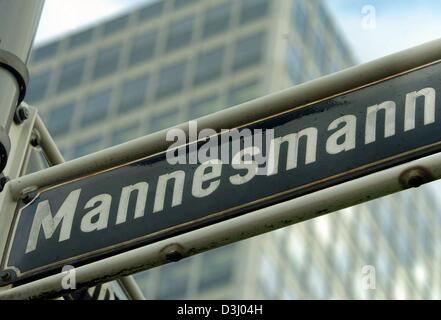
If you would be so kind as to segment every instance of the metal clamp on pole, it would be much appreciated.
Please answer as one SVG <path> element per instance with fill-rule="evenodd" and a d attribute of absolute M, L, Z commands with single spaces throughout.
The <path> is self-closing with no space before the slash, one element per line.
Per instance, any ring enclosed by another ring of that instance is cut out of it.
<path fill-rule="evenodd" d="M 17 106 L 21 104 L 24 99 L 29 81 L 29 72 L 27 67 L 25 63 L 18 57 L 12 53 L 8 51 L 4 50 L 0 48 L 0 68 L 3 68 L 9 71 L 15 78 L 18 84 L 19 93 L 18 97 Z"/>
<path fill-rule="evenodd" d="M 9 132 L 13 121 L 20 125 L 26 118 L 26 110 L 22 110 L 20 106 L 25 96 L 29 78 L 29 74 L 26 64 L 28 61 L 31 49 L 44 3 L 44 0 L 2 0 L 0 3 L 0 172 L 4 171 L 8 159 L 11 147 Z"/>
<path fill-rule="evenodd" d="M 0 49 L 0 68 L 7 70 L 15 79 L 17 83 L 18 93 L 18 98 L 16 106 L 16 110 L 14 110 L 14 118 L 16 118 L 17 107 L 21 104 L 25 96 L 27 87 L 29 80 L 29 72 L 27 67 L 25 63 L 18 57 L 14 54 L 6 50 Z M 11 146 L 10 139 L 8 133 L 8 128 L 0 126 L 0 170 L 2 171 L 6 165 Z"/>

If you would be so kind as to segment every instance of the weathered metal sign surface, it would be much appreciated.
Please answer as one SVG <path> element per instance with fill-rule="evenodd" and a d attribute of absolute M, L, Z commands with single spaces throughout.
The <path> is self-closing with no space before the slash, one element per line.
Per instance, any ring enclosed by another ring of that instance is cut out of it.
<path fill-rule="evenodd" d="M 18 280 L 31 276 L 41 276 L 49 271 L 54 273 L 66 264 L 79 265 L 207 225 L 217 223 L 248 212 L 365 175 L 437 152 L 441 149 L 441 123 L 439 119 L 441 83 L 441 64 L 437 63 L 305 106 L 293 106 L 292 110 L 238 128 L 240 133 L 251 132 L 253 145 L 247 147 L 245 135 L 232 135 L 227 139 L 221 139 L 226 133 L 176 149 L 171 153 L 166 151 L 135 162 L 39 191 L 38 196 L 30 203 L 21 207 L 17 215 L 14 229 L 11 233 L 9 249 L 3 268 L 15 270 Z M 203 162 L 197 156 L 207 151 L 207 143 L 211 148 L 211 158 L 219 161 Z M 175 163 L 168 158 L 171 154 L 184 156 L 188 163 Z M 235 141 L 241 147 L 237 150 L 233 149 Z M 249 160 L 246 164 L 237 160 Z"/>

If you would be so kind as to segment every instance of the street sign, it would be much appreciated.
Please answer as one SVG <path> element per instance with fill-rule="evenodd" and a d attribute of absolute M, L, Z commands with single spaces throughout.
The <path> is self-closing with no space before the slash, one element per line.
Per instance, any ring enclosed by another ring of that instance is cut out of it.
<path fill-rule="evenodd" d="M 20 205 L 10 237 L 4 268 L 16 272 L 12 282 L 57 272 L 65 265 L 81 265 L 180 234 L 246 214 L 254 210 L 262 208 L 439 152 L 441 148 L 441 123 L 439 117 L 441 82 L 441 63 L 435 63 L 302 106 L 293 106 L 290 110 L 241 126 L 236 133 L 223 140 L 228 131 L 203 140 L 167 150 L 121 166 L 39 190 L 38 195 L 29 203 Z M 245 131 L 252 134 L 252 146 L 247 148 Z M 200 156 L 210 150 L 211 161 L 200 161 Z M 240 148 L 234 152 L 235 141 Z M 182 156 L 170 159 L 171 154 Z"/>

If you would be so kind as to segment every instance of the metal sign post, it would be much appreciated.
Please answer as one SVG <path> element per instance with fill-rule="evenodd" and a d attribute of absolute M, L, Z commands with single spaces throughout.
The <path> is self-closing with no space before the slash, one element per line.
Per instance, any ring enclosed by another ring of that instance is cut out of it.
<path fill-rule="evenodd" d="M 5 168 L 10 150 L 10 143 L 9 130 L 17 108 L 23 99 L 25 95 L 29 77 L 26 65 L 28 59 L 42 11 L 44 0 L 35 0 L 31 1 L 23 0 L 1 0 L 0 3 L 0 173 Z"/>
<path fill-rule="evenodd" d="M 43 155 L 46 159 L 47 164 L 42 162 L 39 166 L 39 162 L 33 159 L 35 163 L 31 163 L 31 158 L 26 161 L 29 163 L 24 163 L 21 176 L 29 172 L 24 171 L 26 167 L 32 164 L 35 172 L 46 169 L 47 165 L 52 166 L 59 165 L 65 162 L 63 157 L 41 118 L 37 113 L 37 110 L 31 107 L 27 106 L 28 110 L 31 110 L 31 114 L 36 116 L 32 118 L 32 122 L 34 129 L 32 132 L 32 138 L 27 140 L 27 141 L 31 140 L 32 148 L 25 148 L 30 150 L 26 153 L 29 155 L 33 152 L 37 152 Z M 73 292 L 62 297 L 66 300 L 114 300 L 118 298 L 114 291 L 112 283 L 107 283 L 102 285 Z M 134 300 L 144 300 L 144 296 L 132 276 L 118 278 L 118 282 L 113 285 L 119 286 L 128 298 Z M 15 132 L 11 132 L 13 137 L 18 136 Z M 22 145 L 26 145 L 25 141 Z M 10 211 L 14 211 L 12 207 Z M 15 131 L 17 126 L 14 126 Z"/>
<path fill-rule="evenodd" d="M 7 235 L 13 223 L 15 213 L 18 202 L 11 198 L 9 193 L 5 191 L 7 184 L 6 184 L 10 179 L 14 179 L 20 176 L 25 165 L 32 133 L 37 115 L 35 109 L 29 109 L 29 115 L 27 120 L 20 125 L 12 125 L 10 130 L 11 140 L 11 147 L 9 155 L 10 159 L 8 162 L 4 171 L 4 176 L 1 187 L 0 198 L 0 256 L 2 256 L 6 247 L 8 239 Z"/>
<path fill-rule="evenodd" d="M 217 133 L 209 136 L 220 138 L 214 144 L 217 151 L 237 140 L 242 145 L 241 136 L 223 141 L 224 129 L 259 129 L 273 134 L 268 148 L 240 150 L 221 161 L 172 165 L 166 156 L 172 143 L 167 141 L 167 130 L 14 180 L 7 184 L 6 192 L 11 199 L 20 200 L 14 227 L 10 230 L 7 250 L 1 265 L 11 274 L 10 281 L 16 287 L 0 293 L 0 298 L 32 298 L 62 294 L 60 269 L 64 264 L 76 265 L 77 282 L 83 286 L 93 285 L 201 252 L 408 188 L 416 187 L 441 177 L 441 122 L 439 118 L 441 82 L 441 40 L 430 43 L 288 89 L 197 120 L 199 129 L 212 129 Z M 259 174 L 249 166 L 237 167 L 232 159 L 246 155 L 254 157 L 265 153 L 270 164 Z M 207 139 L 172 149 L 188 159 L 203 149 Z M 185 124 L 178 127 L 185 133 L 191 133 L 191 127 Z"/>

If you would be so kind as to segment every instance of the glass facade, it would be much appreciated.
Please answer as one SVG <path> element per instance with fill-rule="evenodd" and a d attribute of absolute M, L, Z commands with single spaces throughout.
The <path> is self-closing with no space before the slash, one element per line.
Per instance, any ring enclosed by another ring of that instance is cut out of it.
<path fill-rule="evenodd" d="M 29 88 L 27 94 L 27 100 L 31 103 L 37 102 L 45 98 L 49 88 L 52 73 L 50 70 L 46 70 L 32 76 L 29 84 Z"/>
<path fill-rule="evenodd" d="M 259 33 L 239 39 L 235 46 L 235 53 L 233 65 L 233 70 L 238 71 L 253 66 L 261 62 L 263 58 L 264 54 L 264 45 L 265 35 L 263 32 L 259 32 Z"/>
<path fill-rule="evenodd" d="M 198 64 L 196 68 L 195 75 L 194 84 L 199 86 L 214 80 L 218 80 L 222 75 L 223 67 L 224 63 L 225 49 L 223 48 L 217 48 L 209 52 L 201 54 L 197 59 Z"/>
<path fill-rule="evenodd" d="M 130 15 L 125 15 L 112 20 L 111 20 L 104 24 L 103 29 L 103 35 L 106 36 L 110 36 L 117 33 L 122 31 L 122 30 L 128 26 L 129 22 Z"/>
<path fill-rule="evenodd" d="M 48 127 L 51 134 L 55 137 L 65 134 L 69 132 L 72 126 L 72 120 L 74 117 L 77 105 L 75 101 L 71 101 L 59 106 L 54 107 L 50 112 L 48 123 Z"/>
<path fill-rule="evenodd" d="M 225 32 L 229 29 L 231 25 L 232 7 L 232 2 L 228 0 L 228 2 L 209 9 L 205 14 L 203 27 L 202 32 L 204 38 L 208 38 Z"/>
<path fill-rule="evenodd" d="M 287 69 L 289 74 L 290 80 L 293 84 L 297 84 L 301 82 L 302 82 L 303 77 L 304 73 L 303 60 L 299 48 L 298 48 L 291 44 L 288 45 L 287 64 Z"/>
<path fill-rule="evenodd" d="M 122 86 L 122 90 L 118 110 L 119 113 L 124 113 L 133 109 L 141 107 L 144 103 L 146 98 L 149 82 L 149 75 L 142 75 L 142 76 L 132 79 L 125 81 Z"/>
<path fill-rule="evenodd" d="M 191 44 L 193 33 L 195 18 L 191 16 L 175 22 L 171 25 L 169 29 L 169 33 L 167 38 L 166 51 L 168 52 L 172 52 L 182 48 Z"/>
<path fill-rule="evenodd" d="M 241 9 L 240 10 L 240 24 L 246 24 L 261 19 L 267 15 L 270 7 L 271 1 L 267 0 L 240 0 Z"/>
<path fill-rule="evenodd" d="M 179 118 L 178 108 L 172 108 L 172 109 L 168 111 L 162 112 L 153 116 L 151 120 L 150 131 L 153 132 L 159 131 L 173 126 L 177 124 L 178 124 Z"/>
<path fill-rule="evenodd" d="M 138 132 L 140 127 L 140 123 L 141 122 L 137 121 L 133 123 L 131 123 L 115 130 L 112 135 L 112 145 L 116 145 L 121 144 L 130 140 L 138 137 Z"/>
<path fill-rule="evenodd" d="M 160 71 L 159 76 L 158 88 L 156 93 L 156 97 L 158 100 L 167 98 L 167 97 L 179 94 L 183 90 L 185 77 L 186 67 L 187 64 L 186 61 L 182 61 L 165 67 Z"/>
<path fill-rule="evenodd" d="M 292 12 L 291 20 L 292 22 L 293 27 L 295 31 L 303 41 L 305 41 L 307 36 L 308 27 L 307 22 L 308 24 L 308 15 L 307 10 L 305 6 L 305 2 L 303 1 L 293 1 Z"/>
<path fill-rule="evenodd" d="M 74 49 L 85 45 L 90 43 L 92 40 L 94 32 L 94 28 L 89 28 L 89 29 L 82 31 L 71 36 L 68 40 L 68 49 Z"/>
<path fill-rule="evenodd" d="M 114 74 L 118 70 L 119 66 L 119 62 L 121 50 L 121 44 L 116 44 L 111 46 L 103 48 L 98 51 L 94 68 L 93 77 L 95 79 L 102 78 Z"/>
<path fill-rule="evenodd" d="M 91 153 L 101 148 L 104 139 L 102 135 L 101 135 L 90 137 L 80 142 L 74 147 L 74 158 L 78 158 Z"/>
<path fill-rule="evenodd" d="M 156 19 L 160 17 L 163 12 L 164 8 L 164 1 L 158 1 L 150 5 L 140 9 L 138 13 L 140 22 L 151 21 L 152 19 Z"/>
<path fill-rule="evenodd" d="M 39 48 L 33 51 L 32 63 L 38 63 L 46 60 L 50 58 L 55 56 L 57 54 L 59 46 L 60 43 L 58 41 L 46 45 Z"/>
<path fill-rule="evenodd" d="M 150 59 L 152 59 L 155 53 L 157 33 L 156 29 L 147 33 L 136 36 L 133 40 L 130 52 L 129 65 L 135 65 L 146 62 Z"/>
<path fill-rule="evenodd" d="M 259 80 L 252 80 L 232 87 L 230 88 L 228 98 L 228 105 L 232 106 L 237 105 L 257 97 L 259 97 Z"/>
<path fill-rule="evenodd" d="M 208 252 L 202 256 L 201 273 L 198 283 L 198 291 L 209 291 L 229 284 L 233 280 L 234 274 L 233 263 L 235 256 L 235 252 L 232 246 L 220 248 L 220 249 Z"/>
<path fill-rule="evenodd" d="M 214 95 L 204 96 L 204 97 L 196 99 L 195 100 L 191 102 L 189 110 L 188 119 L 196 119 L 203 116 L 214 112 L 218 110 L 219 106 L 219 95 Z"/>
<path fill-rule="evenodd" d="M 61 71 L 60 78 L 59 76 L 57 91 L 60 93 L 79 87 L 82 82 L 84 78 L 84 73 L 86 62 L 86 58 L 83 57 L 67 62 L 62 66 Z"/>
<path fill-rule="evenodd" d="M 106 120 L 109 113 L 113 89 L 109 88 L 91 94 L 87 97 L 83 108 L 83 112 L 81 120 L 81 126 L 84 127 L 97 123 L 97 122 Z"/>
<path fill-rule="evenodd" d="M 156 298 L 161 299 L 183 299 L 186 295 L 188 289 L 189 275 L 191 269 L 191 264 L 189 260 L 185 260 L 180 263 L 180 268 L 175 268 L 171 265 L 167 265 L 161 270 L 160 274 L 160 278 L 158 294 Z"/>

